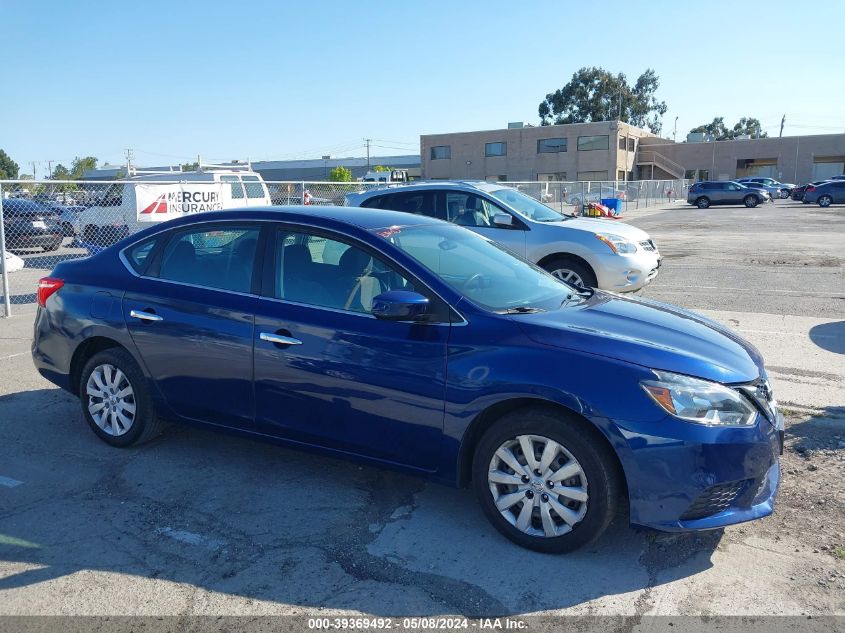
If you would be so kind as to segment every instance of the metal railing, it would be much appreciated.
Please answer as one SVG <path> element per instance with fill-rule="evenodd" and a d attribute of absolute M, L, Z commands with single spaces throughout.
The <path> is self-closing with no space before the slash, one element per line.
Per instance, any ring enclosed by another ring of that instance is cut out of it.
<path fill-rule="evenodd" d="M 670 175 L 675 175 L 679 178 L 683 177 L 686 172 L 683 166 L 656 151 L 650 150 L 640 150 L 637 155 L 636 164 L 640 165 L 645 164 L 651 164 L 656 166 Z"/>
<path fill-rule="evenodd" d="M 174 180 L 164 180 L 167 175 L 132 180 L 98 181 L 0 180 L 0 276 L 2 283 L 3 316 L 10 316 L 13 311 L 35 311 L 37 280 L 48 275 L 59 262 L 88 256 L 152 224 L 193 212 L 268 205 L 344 205 L 346 194 L 374 188 L 403 186 L 399 183 L 327 182 L 286 181 L 282 182 L 192 180 L 190 175 L 174 173 Z M 581 214 L 592 203 L 608 198 L 621 200 L 622 212 L 668 201 L 670 192 L 673 198 L 686 197 L 686 181 L 525 182 L 505 183 L 562 212 Z"/>

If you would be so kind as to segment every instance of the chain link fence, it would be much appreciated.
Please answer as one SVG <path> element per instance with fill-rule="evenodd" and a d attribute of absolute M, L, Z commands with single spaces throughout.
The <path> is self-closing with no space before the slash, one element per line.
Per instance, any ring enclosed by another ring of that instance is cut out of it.
<path fill-rule="evenodd" d="M 0 181 L 0 269 L 3 316 L 35 312 L 37 280 L 47 275 L 62 261 L 85 257 L 155 223 L 197 212 L 270 205 L 344 205 L 347 194 L 377 187 L 394 187 L 402 184 L 350 182 L 264 182 L 256 174 L 204 174 L 202 180 L 192 171 L 175 180 L 173 174 L 148 175 L 134 180 L 114 181 L 74 181 L 30 180 Z M 562 212 L 582 214 L 589 203 L 609 199 L 620 199 L 623 211 L 667 202 L 674 198 L 686 198 L 687 182 L 672 181 L 602 182 L 527 182 L 505 183 Z"/>

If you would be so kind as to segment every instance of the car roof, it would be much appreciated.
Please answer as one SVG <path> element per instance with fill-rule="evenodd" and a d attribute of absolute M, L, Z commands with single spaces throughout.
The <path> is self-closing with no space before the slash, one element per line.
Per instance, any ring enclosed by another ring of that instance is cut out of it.
<path fill-rule="evenodd" d="M 362 200 L 373 196 L 399 192 L 438 189 L 475 190 L 490 192 L 511 188 L 507 186 L 496 183 L 489 183 L 485 181 L 477 181 L 463 180 L 459 181 L 449 180 L 428 180 L 426 181 L 420 181 L 404 184 L 391 184 L 388 186 L 369 189 L 350 193 L 349 196 Z"/>
<path fill-rule="evenodd" d="M 195 223 L 218 220 L 225 221 L 237 220 L 252 221 L 276 221 L 309 224 L 324 224 L 327 228 L 331 225 L 343 224 L 366 230 L 371 230 L 393 226 L 405 226 L 435 224 L 442 224 L 444 221 L 425 216 L 397 211 L 352 207 L 301 205 L 285 205 L 214 211 L 193 214 L 164 223 L 157 223 L 133 237 L 145 236 L 160 231 L 164 227 L 190 226 Z"/>

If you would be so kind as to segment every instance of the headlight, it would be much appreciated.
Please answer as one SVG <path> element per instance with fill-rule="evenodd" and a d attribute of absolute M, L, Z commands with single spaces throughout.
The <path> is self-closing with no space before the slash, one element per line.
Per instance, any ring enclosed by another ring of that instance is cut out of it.
<path fill-rule="evenodd" d="M 636 244 L 633 243 L 620 236 L 612 234 L 596 234 L 596 238 L 598 239 L 607 246 L 615 253 L 620 254 L 628 254 L 636 252 L 637 248 Z"/>
<path fill-rule="evenodd" d="M 672 373 L 654 370 L 657 379 L 640 381 L 641 386 L 652 399 L 663 409 L 670 414 L 683 420 L 711 427 L 750 427 L 756 423 L 756 408 L 735 390 L 721 384 Z"/>

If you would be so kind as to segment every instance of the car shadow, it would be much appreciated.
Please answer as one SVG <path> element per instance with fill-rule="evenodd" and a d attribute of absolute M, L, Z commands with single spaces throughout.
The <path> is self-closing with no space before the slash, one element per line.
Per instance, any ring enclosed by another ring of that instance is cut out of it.
<path fill-rule="evenodd" d="M 457 613 L 482 617 L 575 607 L 607 595 L 632 608 L 637 591 L 697 574 L 711 567 L 711 556 L 721 539 L 721 531 L 670 536 L 631 528 L 621 519 L 597 542 L 569 555 L 547 555 L 521 549 L 500 536 L 485 520 L 470 491 L 442 487 L 408 475 L 187 426 L 172 426 L 159 438 L 139 448 L 115 449 L 98 440 L 84 423 L 77 400 L 59 389 L 45 388 L 0 395 L 0 474 L 14 483 L 0 489 L 0 559 L 14 563 L 21 571 L 0 578 L 0 591 L 50 582 L 87 570 L 183 583 L 205 590 L 205 596 L 223 594 L 268 603 L 327 609 L 348 609 L 376 615 L 437 615 Z M 105 581 L 98 599 L 108 601 L 109 581 Z"/>
<path fill-rule="evenodd" d="M 838 321 L 829 323 L 819 324 L 810 329 L 809 334 L 810 338 L 815 344 L 823 349 L 836 353 L 845 354 L 845 321 Z"/>
<path fill-rule="evenodd" d="M 797 439 L 789 445 L 792 450 L 808 458 L 813 451 L 831 451 L 845 454 L 845 443 L 841 439 L 845 434 L 845 406 L 830 406 L 800 422 L 786 425 L 786 437 Z"/>

